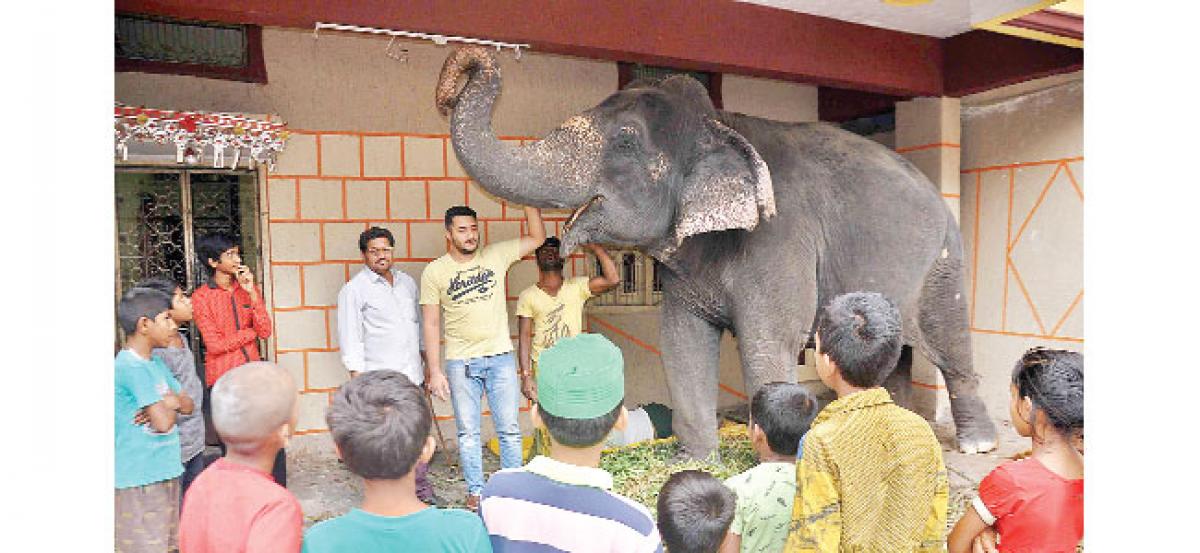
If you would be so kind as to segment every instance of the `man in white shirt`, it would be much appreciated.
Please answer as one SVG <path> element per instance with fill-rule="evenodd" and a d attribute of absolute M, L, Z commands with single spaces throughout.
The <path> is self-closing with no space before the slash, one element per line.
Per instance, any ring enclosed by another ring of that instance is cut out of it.
<path fill-rule="evenodd" d="M 425 354 L 421 329 L 421 311 L 418 301 L 418 288 L 414 279 L 393 266 L 395 240 L 390 230 L 372 226 L 360 235 L 358 243 L 365 266 L 343 286 L 338 296 L 338 330 L 342 361 L 352 378 L 366 371 L 392 370 L 403 374 L 419 387 L 426 381 Z M 427 479 L 427 465 L 419 464 L 417 468 L 417 495 L 428 503 L 434 499 L 432 488 Z"/>

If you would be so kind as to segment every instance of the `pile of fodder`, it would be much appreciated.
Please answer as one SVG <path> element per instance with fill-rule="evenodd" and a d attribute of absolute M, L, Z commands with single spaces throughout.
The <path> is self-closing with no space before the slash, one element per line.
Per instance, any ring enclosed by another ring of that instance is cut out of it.
<path fill-rule="evenodd" d="M 654 514 L 659 491 L 670 475 L 683 470 L 694 469 L 703 470 L 722 480 L 755 466 L 757 461 L 748 439 L 747 429 L 744 424 L 727 423 L 718 430 L 720 461 L 706 460 L 677 461 L 679 446 L 675 437 L 642 442 L 628 446 L 606 450 L 601 457 L 601 467 L 613 475 L 615 492 L 639 502 Z"/>

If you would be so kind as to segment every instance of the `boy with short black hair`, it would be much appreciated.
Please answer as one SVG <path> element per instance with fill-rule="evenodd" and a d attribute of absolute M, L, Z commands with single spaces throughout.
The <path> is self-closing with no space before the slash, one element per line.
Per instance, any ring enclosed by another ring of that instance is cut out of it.
<path fill-rule="evenodd" d="M 928 423 L 917 414 L 895 405 L 887 391 L 879 386 L 899 360 L 901 345 L 901 319 L 897 308 L 879 293 L 857 292 L 837 296 L 819 313 L 816 330 L 817 374 L 839 396 L 818 414 L 804 440 L 802 455 L 797 465 L 798 490 L 794 501 L 791 530 L 785 551 L 944 551 L 948 495 L 948 481 L 940 446 Z"/>
<path fill-rule="evenodd" d="M 671 475 L 660 491 L 657 501 L 658 525 L 669 553 L 717 553 L 734 518 L 737 499 L 734 493 L 709 473 L 698 470 L 684 470 Z"/>
<path fill-rule="evenodd" d="M 244 265 L 239 244 L 231 237 L 221 232 L 197 237 L 197 258 L 210 278 L 204 283 L 198 284 L 193 294 L 196 327 L 200 332 L 205 348 L 204 368 L 206 385 L 211 387 L 227 371 L 243 364 L 261 360 L 257 341 L 271 337 L 272 320 L 266 309 L 261 290 L 255 283 L 255 279 L 250 268 Z"/>
<path fill-rule="evenodd" d="M 226 454 L 206 468 L 196 479 L 185 497 L 180 524 L 179 539 L 182 553 L 231 553 L 264 551 L 294 553 L 300 550 L 303 522 L 302 510 L 296 498 L 273 479 L 270 473 L 278 451 L 285 446 L 294 429 L 297 415 L 297 390 L 290 373 L 272 363 L 260 361 L 242 365 L 229 371 L 216 382 L 210 397 L 213 424 L 226 447 Z"/>
<path fill-rule="evenodd" d="M 205 457 L 203 453 L 205 446 L 205 424 L 202 412 L 203 404 L 203 385 L 196 370 L 194 354 L 180 332 L 176 332 L 167 347 L 154 349 L 153 354 L 161 358 L 179 382 L 183 391 L 192 398 L 195 405 L 192 414 L 178 416 L 177 423 L 181 446 L 181 457 L 184 469 L 180 482 L 182 498 L 193 480 L 205 468 Z M 193 315 L 191 301 L 178 284 L 166 277 L 153 277 L 137 283 L 137 286 L 158 290 L 172 297 L 172 306 L 169 312 L 171 319 L 179 326 L 192 321 Z"/>
<path fill-rule="evenodd" d="M 204 346 L 204 374 L 206 387 L 212 387 L 222 375 L 234 368 L 244 364 L 261 360 L 258 340 L 269 338 L 272 332 L 272 319 L 266 308 L 261 288 L 257 287 L 251 269 L 243 263 L 240 247 L 234 238 L 223 233 L 215 233 L 198 237 L 196 247 L 198 259 L 208 275 L 207 281 L 196 286 L 192 296 L 195 322 Z M 286 452 L 280 449 L 271 473 L 277 483 L 286 488 Z"/>
<path fill-rule="evenodd" d="M 493 551 L 479 516 L 464 510 L 434 508 L 417 497 L 415 471 L 418 464 L 429 462 L 437 445 L 430 433 L 432 421 L 422 390 L 399 371 L 367 371 L 347 382 L 335 393 L 326 418 L 338 452 L 348 470 L 364 479 L 364 495 L 362 505 L 339 517 L 318 523 L 305 534 L 303 550 L 307 553 L 346 551 L 362 552 L 407 551 L 462 553 L 483 553 Z"/>
<path fill-rule="evenodd" d="M 176 550 L 176 530 L 179 520 L 179 477 L 183 470 L 180 458 L 179 434 L 174 422 L 180 413 L 191 413 L 194 407 L 191 397 L 180 391 L 180 385 L 160 358 L 152 355 L 152 349 L 167 346 L 178 328 L 170 316 L 171 298 L 162 292 L 145 288 L 133 288 L 122 296 L 117 309 L 118 321 L 126 336 L 126 347 L 118 353 L 114 361 L 115 387 L 114 423 L 115 439 L 115 550 L 119 552 L 163 552 Z"/>
<path fill-rule="evenodd" d="M 725 485 L 737 494 L 737 506 L 728 535 L 721 549 L 722 553 L 776 553 L 783 549 L 789 532 L 793 503 L 796 492 L 796 458 L 800 443 L 817 412 L 817 399 L 803 386 L 795 383 L 773 382 L 761 386 L 751 399 L 748 429 L 751 445 L 759 460 L 758 465 L 725 481 Z"/>
<path fill-rule="evenodd" d="M 540 354 L 537 378 L 538 399 L 530 413 L 534 425 L 547 431 L 550 443 L 550 456 L 536 456 L 524 467 L 497 471 L 484 486 L 480 513 L 489 532 L 494 552 L 572 551 L 581 553 L 618 551 L 636 553 L 663 550 L 651 513 L 643 506 L 612 492 L 612 475 L 598 467 L 605 437 L 615 428 L 624 429 L 627 417 L 624 405 L 624 368 L 621 350 L 599 334 L 582 334 L 561 339 Z"/>

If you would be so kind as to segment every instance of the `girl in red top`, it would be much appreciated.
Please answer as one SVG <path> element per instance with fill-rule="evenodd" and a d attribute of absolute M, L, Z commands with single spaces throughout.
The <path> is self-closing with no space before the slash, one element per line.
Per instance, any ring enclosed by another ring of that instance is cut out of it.
<path fill-rule="evenodd" d="M 1083 456 L 1079 448 L 1083 432 L 1083 361 L 1081 353 L 1033 348 L 1025 353 L 1014 369 L 1011 387 L 1010 417 L 1018 434 L 1032 439 L 1032 455 L 1025 459 L 1006 463 L 996 468 L 980 483 L 978 496 L 949 534 L 948 545 L 951 553 L 991 550 L 997 533 L 996 551 L 1005 552 L 1074 552 L 1083 534 Z"/>

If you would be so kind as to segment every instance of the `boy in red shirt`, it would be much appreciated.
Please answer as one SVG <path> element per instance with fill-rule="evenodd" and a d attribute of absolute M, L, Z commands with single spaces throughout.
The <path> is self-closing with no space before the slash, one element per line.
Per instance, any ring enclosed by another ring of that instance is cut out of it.
<path fill-rule="evenodd" d="M 214 233 L 197 239 L 197 256 L 209 273 L 209 281 L 198 286 L 192 295 L 194 326 L 199 330 L 204 346 L 204 370 L 206 387 L 211 388 L 223 374 L 240 365 L 261 360 L 257 340 L 268 338 L 272 331 L 271 319 L 265 307 L 261 292 L 254 286 L 254 278 L 248 267 L 242 264 L 239 245 L 226 234 Z M 286 452 L 280 449 L 271 472 L 277 483 L 286 487 Z"/>
<path fill-rule="evenodd" d="M 261 292 L 255 287 L 253 274 L 242 262 L 239 245 L 226 235 L 217 233 L 199 238 L 196 246 L 199 259 L 210 275 L 209 280 L 195 289 L 192 298 L 195 325 L 200 331 L 205 349 L 204 366 L 206 385 L 210 387 L 224 374 L 235 367 L 261 359 L 256 340 L 271 337 L 272 323 L 263 301 Z"/>
<path fill-rule="evenodd" d="M 226 446 L 226 454 L 203 471 L 192 484 L 185 496 L 180 521 L 179 544 L 181 553 L 244 553 L 262 552 L 295 553 L 301 548 L 303 517 L 299 503 L 291 493 L 273 481 L 270 471 L 277 452 L 285 446 L 294 427 L 297 411 L 295 384 L 288 371 L 268 362 L 253 362 L 229 371 L 213 388 L 211 398 L 213 424 Z"/>

